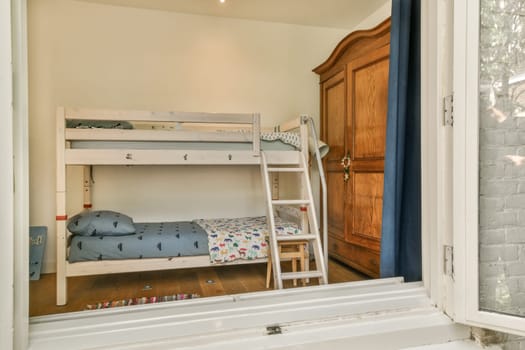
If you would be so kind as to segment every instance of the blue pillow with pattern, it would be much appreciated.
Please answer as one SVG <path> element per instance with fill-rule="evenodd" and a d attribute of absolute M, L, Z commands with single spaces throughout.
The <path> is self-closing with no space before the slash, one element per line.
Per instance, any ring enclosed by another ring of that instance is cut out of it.
<path fill-rule="evenodd" d="M 68 222 L 67 229 L 74 234 L 86 236 L 116 236 L 134 234 L 135 232 L 135 227 L 132 219 L 128 216 L 124 214 L 112 211 L 104 210 L 98 211 L 88 211 L 80 213 L 72 217 Z"/>

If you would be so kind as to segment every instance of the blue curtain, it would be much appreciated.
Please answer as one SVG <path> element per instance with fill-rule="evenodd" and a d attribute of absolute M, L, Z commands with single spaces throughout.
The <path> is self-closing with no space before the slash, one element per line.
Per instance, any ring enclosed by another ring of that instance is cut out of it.
<path fill-rule="evenodd" d="M 380 272 L 382 277 L 404 276 L 405 281 L 421 281 L 421 198 L 420 123 L 420 0 L 392 0 L 389 86 L 385 162 L 382 231 Z"/>

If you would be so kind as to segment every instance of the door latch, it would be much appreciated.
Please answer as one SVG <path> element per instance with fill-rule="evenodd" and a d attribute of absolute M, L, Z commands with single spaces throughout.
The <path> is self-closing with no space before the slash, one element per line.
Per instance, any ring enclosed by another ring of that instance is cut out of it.
<path fill-rule="evenodd" d="M 344 180 L 345 184 L 349 179 L 350 175 L 350 172 L 351 158 L 349 153 L 347 153 L 346 156 L 341 159 L 341 165 L 343 166 L 344 174 Z"/>

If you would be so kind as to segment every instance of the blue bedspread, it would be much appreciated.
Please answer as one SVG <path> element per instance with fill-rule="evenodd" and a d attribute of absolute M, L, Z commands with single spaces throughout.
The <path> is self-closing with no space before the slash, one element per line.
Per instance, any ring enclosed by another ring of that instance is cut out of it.
<path fill-rule="evenodd" d="M 197 224 L 185 220 L 185 222 L 143 223 L 135 223 L 136 233 L 124 236 L 73 236 L 70 247 L 69 256 L 69 262 L 100 260 L 134 259 L 187 256 L 209 255 L 207 233 Z"/>

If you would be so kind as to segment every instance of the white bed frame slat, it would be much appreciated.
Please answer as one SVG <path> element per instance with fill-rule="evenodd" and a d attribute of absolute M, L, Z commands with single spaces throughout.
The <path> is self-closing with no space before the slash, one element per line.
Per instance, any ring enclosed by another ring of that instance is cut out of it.
<path fill-rule="evenodd" d="M 159 258 L 137 259 L 113 260 L 91 261 L 71 263 L 67 263 L 67 275 L 71 277 L 76 276 L 83 276 L 101 274 L 135 272 L 150 271 L 176 269 L 201 267 L 222 266 L 210 263 L 209 255 L 202 255 L 200 256 L 177 257 L 171 258 Z M 264 263 L 268 260 L 265 258 L 253 260 L 237 260 L 230 262 L 224 265 L 238 265 L 258 263 Z"/>
<path fill-rule="evenodd" d="M 176 130 L 151 130 L 129 129 L 77 129 L 67 128 L 65 134 L 66 140 L 107 141 L 156 141 L 154 142 L 171 141 L 220 142 L 252 142 L 252 133 L 245 133 L 229 131 L 222 131 L 218 132 L 204 131 L 200 132 L 196 131 Z"/>
<path fill-rule="evenodd" d="M 74 108 L 65 108 L 65 115 L 67 119 L 103 120 L 128 121 L 143 121 L 166 122 L 180 122 L 203 123 L 217 123 L 252 124 L 253 120 L 253 114 L 249 113 L 212 113 L 190 112 L 184 112 L 172 111 L 168 112 L 138 111 L 109 110 Z"/>
<path fill-rule="evenodd" d="M 231 151 L 195 150 L 188 151 L 174 150 L 144 150 L 88 149 L 65 149 L 65 163 L 68 165 L 260 165 L 260 156 L 252 151 Z M 272 160 L 272 163 L 283 164 L 292 164 L 298 161 L 298 151 L 268 151 L 268 158 Z"/>

